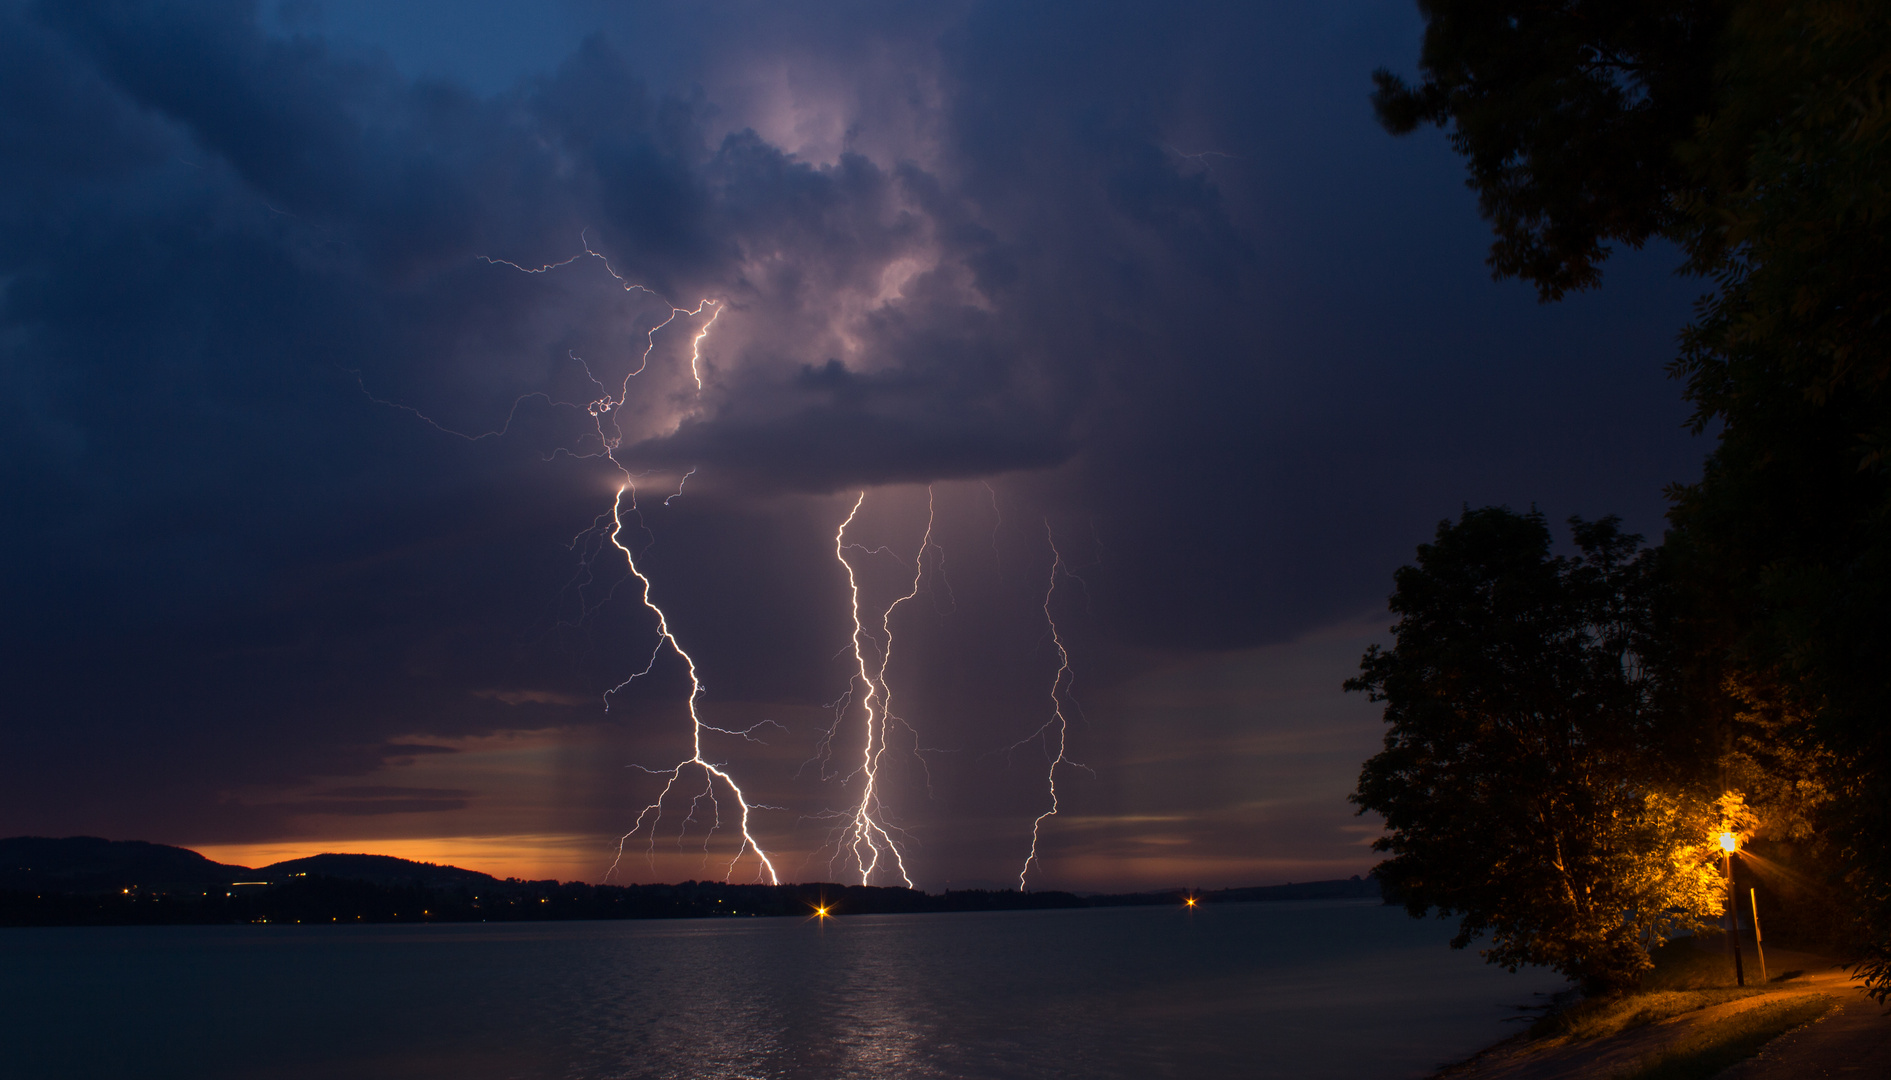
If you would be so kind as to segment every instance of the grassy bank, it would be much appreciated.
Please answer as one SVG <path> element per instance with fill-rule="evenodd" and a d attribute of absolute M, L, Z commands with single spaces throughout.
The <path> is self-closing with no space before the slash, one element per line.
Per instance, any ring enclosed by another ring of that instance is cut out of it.
<path fill-rule="evenodd" d="M 1620 1080 L 1704 1080 L 1755 1054 L 1773 1038 L 1823 1015 L 1835 1002 L 1827 994 L 1809 994 L 1768 1002 L 1697 1027 L 1667 1049 L 1644 1060 L 1637 1069 L 1623 1076 Z"/>
<path fill-rule="evenodd" d="M 1737 985 L 1731 960 L 1724 952 L 1684 939 L 1667 944 L 1653 952 L 1654 968 L 1645 973 L 1637 990 L 1630 994 L 1585 1000 L 1537 1020 L 1530 1030 L 1532 1039 L 1559 1038 L 1573 1042 L 1605 1037 L 1714 1005 L 1765 992 L 1769 987 L 1752 982 L 1743 988 Z"/>
<path fill-rule="evenodd" d="M 1799 971 L 1784 971 L 1762 985 L 1755 977 L 1744 987 L 1737 985 L 1731 960 L 1713 941 L 1680 940 L 1655 951 L 1654 965 L 1634 992 L 1580 1001 L 1536 1020 L 1527 1034 L 1528 1053 L 1551 1051 L 1559 1057 L 1590 1052 L 1601 1040 L 1741 999 L 1790 989 Z M 1696 1019 L 1639 1060 L 1611 1064 L 1608 1074 L 1616 1080 L 1703 1080 L 1754 1054 L 1776 1036 L 1821 1016 L 1835 1004 L 1830 995 L 1808 991 L 1735 1011 L 1730 1015 Z"/>

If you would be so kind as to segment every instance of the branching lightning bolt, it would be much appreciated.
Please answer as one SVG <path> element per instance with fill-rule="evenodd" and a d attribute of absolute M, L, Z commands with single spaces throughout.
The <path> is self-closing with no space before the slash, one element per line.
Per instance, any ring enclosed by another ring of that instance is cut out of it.
<path fill-rule="evenodd" d="M 753 851 L 772 885 L 780 883 L 773 862 L 754 837 L 750 828 L 751 805 L 737 783 L 723 767 L 703 757 L 702 737 L 705 730 L 747 737 L 747 733 L 706 725 L 698 712 L 698 701 L 704 691 L 694 660 L 672 633 L 666 612 L 651 600 L 651 582 L 637 564 L 635 554 L 622 541 L 623 523 L 622 510 L 627 492 L 631 497 L 631 511 L 636 512 L 634 489 L 628 475 L 613 499 L 611 543 L 623 554 L 629 571 L 641 585 L 640 602 L 656 617 L 659 643 L 645 669 L 632 675 L 606 693 L 607 707 L 609 698 L 652 670 L 665 647 L 684 662 L 691 683 L 687 706 L 692 728 L 692 755 L 669 770 L 657 773 L 669 777 L 655 800 L 640 812 L 631 830 L 619 839 L 618 862 L 622 858 L 624 844 L 650 821 L 654 846 L 656 822 L 661 818 L 663 802 L 684 772 L 693 767 L 703 771 L 706 789 L 692 800 L 690 814 L 685 823 L 694 818 L 696 805 L 705 796 L 710 799 L 718 828 L 721 820 L 720 805 L 714 794 L 717 781 L 726 786 L 739 808 L 738 821 L 742 844 L 727 868 L 731 874 L 744 855 Z M 615 860 L 605 876 L 606 881 L 619 863 Z"/>
<path fill-rule="evenodd" d="M 848 693 L 841 701 L 843 711 L 856 683 L 861 689 L 864 729 L 860 766 L 849 776 L 862 778 L 862 792 L 843 828 L 839 849 L 852 854 L 863 885 L 868 884 L 885 859 L 890 861 L 907 888 L 914 887 L 901 850 L 885 820 L 881 800 L 881 766 L 891 724 L 904 722 L 893 712 L 887 676 L 893 645 L 892 619 L 895 609 L 918 595 L 923 581 L 926 552 L 931 548 L 935 516 L 933 493 L 928 487 L 928 522 L 914 557 L 912 581 L 907 591 L 890 602 L 880 613 L 880 636 L 875 640 L 862 617 L 860 589 L 856 567 L 846 554 L 851 550 L 869 554 L 883 553 L 885 549 L 869 550 L 846 541 L 847 529 L 856 519 L 867 496 L 862 490 L 835 534 L 835 555 L 847 573 L 853 629 L 851 641 L 855 667 Z M 877 669 L 870 663 L 869 652 L 878 649 Z"/>
<path fill-rule="evenodd" d="M 736 817 L 742 843 L 727 865 L 730 875 L 751 851 L 757 860 L 758 875 L 765 874 L 770 883 L 779 884 L 775 864 L 751 831 L 751 813 L 756 808 L 724 766 L 704 757 L 703 735 L 706 731 L 754 740 L 753 732 L 770 720 L 743 730 L 724 729 L 704 722 L 698 707 L 704 690 L 695 661 L 674 635 L 666 612 L 652 598 L 652 584 L 639 565 L 636 553 L 624 541 L 626 500 L 647 535 L 636 503 L 635 476 L 615 455 L 624 441 L 624 432 L 612 414 L 628 400 L 630 380 L 647 369 L 659 332 L 681 316 L 696 317 L 713 308 L 692 339 L 690 371 L 699 393 L 704 389 L 701 346 L 725 308 L 719 300 L 703 299 L 692 309 L 670 304 L 670 314 L 646 332 L 646 344 L 636 368 L 627 374 L 613 394 L 580 357 L 570 355 L 602 395 L 585 405 L 556 401 L 542 393 L 526 394 L 515 401 L 502 428 L 474 435 L 448 429 L 415 408 L 369 396 L 375 402 L 406 411 L 441 431 L 473 441 L 506 434 L 522 402 L 540 396 L 553 405 L 584 409 L 593 419 L 600 450 L 576 456 L 605 458 L 623 475 L 610 507 L 607 541 L 623 555 L 629 574 L 640 585 L 640 602 L 656 619 L 658 640 L 644 669 L 629 676 L 604 694 L 606 711 L 613 696 L 652 671 L 666 648 L 684 663 L 691 685 L 686 705 L 691 725 L 691 755 L 665 771 L 635 767 L 667 779 L 655 800 L 640 811 L 631 830 L 619 838 L 617 855 L 604 877 L 607 881 L 622 859 L 626 842 L 649 823 L 653 848 L 664 802 L 687 771 L 700 770 L 705 786 L 693 796 L 681 827 L 686 833 L 704 799 L 710 802 L 711 823 L 704 846 L 721 826 L 723 817 L 717 788 L 726 788 L 739 810 Z M 535 268 L 508 260 L 479 255 L 486 263 L 530 274 L 547 274 L 588 255 L 597 259 L 625 291 L 639 291 L 657 297 L 656 291 L 620 276 L 606 256 L 591 246 L 585 233 L 579 234 L 583 252 Z M 666 506 L 680 496 L 693 468 L 679 481 L 675 492 L 663 501 Z M 604 527 L 602 513 L 588 532 L 593 535 Z"/>
<path fill-rule="evenodd" d="M 667 317 L 649 328 L 646 333 L 646 344 L 636 369 L 628 372 L 615 395 L 610 393 L 582 360 L 577 360 L 604 395 L 585 406 L 592 416 L 600 416 L 621 407 L 628 399 L 629 380 L 645 372 L 656 346 L 656 336 L 679 316 L 699 317 L 705 309 L 714 308 L 713 314 L 699 329 L 693 340 L 690 370 L 698 392 L 704 389 L 701 367 L 701 345 L 725 307 L 720 301 L 702 299 L 694 309 L 680 307 L 669 301 L 671 311 Z M 556 262 L 530 267 L 511 261 L 482 255 L 478 257 L 489 264 L 506 266 L 528 274 L 549 273 L 586 256 L 597 259 L 610 277 L 626 291 L 642 292 L 661 300 L 660 294 L 649 287 L 629 280 L 618 273 L 607 256 L 589 245 L 587 230 L 580 233 L 581 252 Z"/>
<path fill-rule="evenodd" d="M 626 375 L 617 397 L 603 396 L 589 406 L 606 456 L 624 477 L 613 499 L 610 541 L 623 555 L 628 569 L 641 585 L 640 602 L 656 617 L 659 640 L 646 667 L 605 693 L 606 702 L 636 679 L 649 673 L 666 647 L 685 663 L 690 682 L 687 709 L 691 724 L 692 755 L 668 770 L 646 770 L 668 778 L 654 801 L 641 810 L 631 829 L 620 838 L 616 857 L 604 876 L 607 881 L 622 859 L 625 843 L 650 821 L 652 849 L 664 801 L 686 769 L 697 768 L 704 773 L 705 789 L 693 798 L 682 828 L 686 831 L 702 799 L 709 798 L 714 816 L 709 837 L 720 827 L 723 814 L 715 792 L 718 781 L 727 788 L 740 810 L 737 819 L 742 842 L 727 869 L 731 875 L 746 853 L 752 850 L 771 884 L 780 883 L 773 861 L 755 838 L 750 827 L 753 806 L 731 775 L 721 766 L 704 758 L 702 740 L 705 730 L 752 740 L 754 727 L 740 731 L 711 726 L 702 719 L 697 705 L 704 690 L 694 661 L 672 633 L 666 613 L 651 600 L 651 583 L 638 565 L 635 553 L 622 541 L 624 500 L 629 493 L 632 513 L 637 512 L 633 474 L 614 457 L 623 435 L 613 421 L 613 434 L 605 433 L 604 416 L 627 400 L 629 380 L 647 368 L 657 332 L 681 315 L 697 315 L 712 305 L 715 311 L 692 339 L 691 372 L 699 391 L 703 388 L 700 367 L 702 344 L 724 306 L 706 298 L 693 310 L 673 306 L 669 316 L 647 332 L 647 345 L 637 369 Z M 624 281 L 604 257 L 585 244 L 586 253 L 601 260 L 611 276 L 626 288 L 651 292 L 649 288 Z M 691 468 L 678 483 L 677 491 L 663 501 L 666 507 L 682 495 L 684 483 L 697 471 Z"/>
<path fill-rule="evenodd" d="M 1051 756 L 1047 779 L 1051 807 L 1034 819 L 1029 852 L 1020 872 L 1019 887 L 1021 892 L 1026 890 L 1028 874 L 1034 862 L 1040 862 L 1037 851 L 1042 826 L 1045 820 L 1057 814 L 1059 807 L 1057 784 L 1058 766 L 1065 764 L 1081 765 L 1066 758 L 1069 724 L 1062 704 L 1072 677 L 1068 650 L 1060 635 L 1052 611 L 1052 603 L 1060 576 L 1066 572 L 1048 522 L 1046 522 L 1046 533 L 1053 560 L 1043 604 L 1043 612 L 1060 662 L 1050 690 L 1052 717 L 1018 745 L 1033 740 L 1055 740 L 1055 754 Z"/>

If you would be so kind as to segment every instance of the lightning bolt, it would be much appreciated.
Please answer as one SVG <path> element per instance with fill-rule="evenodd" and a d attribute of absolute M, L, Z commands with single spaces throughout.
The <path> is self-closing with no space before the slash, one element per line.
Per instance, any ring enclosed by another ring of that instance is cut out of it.
<path fill-rule="evenodd" d="M 857 568 L 847 555 L 850 550 L 868 554 L 886 553 L 886 548 L 869 550 L 860 545 L 846 543 L 846 533 L 863 507 L 867 493 L 862 490 L 835 534 L 835 555 L 847 573 L 853 630 L 851 642 L 856 671 L 850 676 L 849 697 L 858 684 L 864 717 L 861 765 L 848 778 L 861 777 L 862 793 L 843 826 L 839 850 L 851 853 L 863 885 L 869 884 L 884 860 L 889 860 L 908 889 L 914 887 L 900 848 L 885 820 L 881 800 L 880 770 L 890 724 L 905 722 L 893 713 L 887 675 L 893 649 L 892 616 L 897 608 L 918 595 L 924 576 L 925 554 L 931 547 L 936 515 L 933 490 L 928 486 L 928 522 L 913 560 L 913 575 L 909 588 L 880 611 L 880 636 L 875 640 L 863 618 Z M 869 652 L 878 651 L 877 669 L 870 663 Z"/>
<path fill-rule="evenodd" d="M 702 299 L 694 309 L 681 307 L 665 299 L 671 308 L 669 316 L 646 330 L 646 345 L 636 369 L 628 372 L 615 394 L 611 393 L 582 360 L 574 356 L 603 395 L 586 406 L 592 416 L 598 417 L 621 407 L 628 399 L 629 380 L 645 372 L 656 346 L 656 336 L 679 316 L 698 317 L 707 309 L 714 308 L 713 314 L 699 329 L 693 340 L 690 370 L 699 394 L 705 386 L 701 371 L 701 345 L 725 307 L 719 300 Z M 508 260 L 482 255 L 476 257 L 491 265 L 508 267 L 527 274 L 549 273 L 586 256 L 597 259 L 609 276 L 627 292 L 642 292 L 659 299 L 663 299 L 655 290 L 626 278 L 617 272 L 606 255 L 588 244 L 588 229 L 580 233 L 581 252 L 556 262 L 530 267 Z"/>
<path fill-rule="evenodd" d="M 655 336 L 679 316 L 697 317 L 705 310 L 713 308 L 714 312 L 702 326 L 692 342 L 691 373 L 699 393 L 705 388 L 701 373 L 701 344 L 725 307 L 720 301 L 704 299 L 693 310 L 672 305 L 670 315 L 647 331 L 647 345 L 640 358 L 639 366 L 627 374 L 614 397 L 592 373 L 588 365 L 584 365 L 588 376 L 606 394 L 587 405 L 592 416 L 600 416 L 622 406 L 628 400 L 629 382 L 647 369 L 650 357 L 655 348 Z M 636 290 L 649 291 L 643 287 L 625 284 L 626 291 Z"/>
<path fill-rule="evenodd" d="M 695 662 L 671 631 L 667 615 L 651 598 L 651 582 L 638 565 L 635 554 L 621 539 L 624 526 L 622 511 L 627 493 L 630 497 L 630 509 L 636 513 L 634 486 L 628 473 L 613 499 L 610 541 L 624 556 L 629 572 L 639 581 L 641 603 L 656 617 L 659 642 L 644 670 L 631 675 L 605 694 L 608 709 L 609 698 L 652 670 L 665 648 L 684 662 L 691 686 L 686 706 L 691 724 L 692 754 L 667 771 L 647 770 L 669 778 L 653 802 L 642 809 L 631 829 L 619 839 L 618 858 L 604 875 L 607 881 L 621 860 L 625 843 L 643 829 L 646 819 L 650 821 L 654 847 L 656 823 L 661 819 L 663 803 L 686 770 L 700 769 L 704 776 L 705 792 L 711 803 L 719 828 L 722 813 L 714 792 L 719 781 L 739 807 L 738 826 L 743 842 L 727 867 L 731 875 L 746 853 L 754 851 L 761 871 L 766 873 L 771 884 L 780 884 L 773 861 L 755 839 L 750 828 L 752 806 L 736 781 L 723 767 L 703 757 L 703 735 L 705 731 L 748 737 L 748 733 L 711 726 L 702 719 L 697 706 L 704 690 Z M 692 802 L 690 814 L 685 823 L 694 818 L 696 803 L 706 796 L 699 794 Z"/>
<path fill-rule="evenodd" d="M 751 827 L 752 812 L 761 805 L 751 802 L 725 766 L 704 757 L 704 732 L 752 739 L 754 727 L 739 732 L 705 723 L 698 706 L 705 691 L 695 661 L 673 633 L 667 614 L 652 598 L 652 583 L 639 564 L 635 552 L 624 541 L 626 503 L 647 535 L 636 501 L 635 476 L 615 455 L 625 439 L 622 427 L 612 415 L 628 400 L 630 380 L 647 370 L 660 332 L 681 317 L 698 317 L 713 309 L 691 340 L 690 372 L 699 393 L 703 390 L 702 345 L 726 306 L 718 300 L 702 299 L 693 310 L 669 303 L 671 313 L 646 331 L 646 344 L 637 367 L 626 374 L 613 394 L 583 359 L 569 353 L 601 395 L 586 405 L 557 401 L 542 393 L 526 394 L 515 401 L 502 428 L 475 435 L 446 428 L 415 408 L 367 395 L 377 403 L 406 411 L 439 430 L 473 441 L 506 434 L 521 405 L 530 398 L 543 398 L 551 405 L 584 409 L 592 418 L 599 451 L 571 456 L 606 459 L 622 474 L 609 511 L 608 542 L 622 554 L 629 574 L 638 583 L 640 603 L 656 618 L 657 642 L 644 669 L 627 677 L 604 694 L 606 712 L 613 696 L 653 670 L 666 649 L 682 661 L 691 683 L 686 705 L 691 727 L 691 754 L 667 770 L 639 769 L 667 779 L 654 801 L 639 812 L 632 829 L 619 839 L 616 857 L 603 877 L 608 880 L 623 858 L 626 843 L 649 823 L 653 849 L 665 802 L 686 773 L 701 773 L 704 787 L 693 796 L 681 827 L 686 833 L 704 799 L 709 800 L 712 817 L 704 847 L 723 823 L 719 790 L 725 790 L 740 812 L 735 816 L 742 841 L 725 872 L 732 875 L 745 856 L 754 853 L 758 875 L 765 874 L 771 884 L 780 884 L 775 864 L 756 839 Z M 588 255 L 600 261 L 608 274 L 626 290 L 660 296 L 654 290 L 620 276 L 606 256 L 589 245 L 587 230 L 579 235 L 583 252 L 536 267 L 482 255 L 484 262 L 529 274 L 548 274 Z M 593 525 L 573 541 L 573 546 L 602 529 L 605 515 L 599 514 Z M 666 507 L 680 497 L 693 468 L 678 481 L 676 492 L 664 500 Z M 584 556 L 586 583 L 591 555 Z"/>
<path fill-rule="evenodd" d="M 541 398 L 549 407 L 582 409 L 600 420 L 596 428 L 603 448 L 597 453 L 580 454 L 561 447 L 561 451 L 580 458 L 607 457 L 623 442 L 622 428 L 613 421 L 607 434 L 601 419 L 628 402 L 630 380 L 645 372 L 656 347 L 656 336 L 679 317 L 699 317 L 706 310 L 714 309 L 709 319 L 701 326 L 692 341 L 690 372 L 699 394 L 705 387 L 702 371 L 702 344 L 726 306 L 722 301 L 704 298 L 693 308 L 679 307 L 648 287 L 625 278 L 614 269 L 607 256 L 588 244 L 588 229 L 580 233 L 582 251 L 564 259 L 532 267 L 510 260 L 484 255 L 474 257 L 490 265 L 506 267 L 525 274 L 548 274 L 587 256 L 597 259 L 611 278 L 626 292 L 643 292 L 669 305 L 669 315 L 646 330 L 646 344 L 636 368 L 627 373 L 613 393 L 584 359 L 568 352 L 568 357 L 579 365 L 601 396 L 582 404 L 554 399 L 544 392 L 530 392 L 515 399 L 501 427 L 474 434 L 449 427 L 410 405 L 381 398 L 369 391 L 360 372 L 349 368 L 363 392 L 373 403 L 409 413 L 440 432 L 475 442 L 506 435 L 524 402 Z"/>
<path fill-rule="evenodd" d="M 704 386 L 700 368 L 701 356 L 701 344 L 725 308 L 719 303 L 715 303 L 715 311 L 702 326 L 692 342 L 691 371 L 699 393 Z M 713 302 L 704 299 L 695 311 L 689 312 L 692 316 L 700 313 L 703 307 Z M 673 318 L 675 312 L 680 309 L 673 309 Z"/>
<path fill-rule="evenodd" d="M 684 489 L 688 479 L 696 473 L 696 468 L 691 468 L 678 482 L 677 490 L 672 494 L 664 499 L 663 504 L 665 507 L 672 505 L 675 500 L 682 497 Z"/>
<path fill-rule="evenodd" d="M 619 838 L 617 855 L 603 877 L 607 881 L 620 863 L 628 840 L 650 823 L 652 850 L 665 800 L 686 771 L 701 770 L 705 788 L 692 799 L 682 827 L 686 831 L 704 797 L 710 801 L 714 822 L 705 838 L 705 847 L 722 822 L 721 806 L 716 794 L 718 786 L 725 787 L 739 809 L 737 819 L 741 842 L 726 871 L 730 875 L 751 850 L 771 884 L 780 884 L 775 865 L 750 830 L 753 805 L 726 768 L 703 757 L 703 736 L 706 731 L 752 739 L 753 728 L 737 732 L 705 723 L 697 706 L 704 690 L 695 662 L 671 631 L 667 615 L 651 598 L 652 584 L 637 563 L 636 554 L 622 541 L 624 496 L 629 495 L 631 512 L 638 514 L 633 474 L 614 456 L 622 441 L 622 429 L 613 420 L 611 433 L 605 431 L 605 416 L 628 399 L 629 381 L 647 369 L 657 333 L 681 315 L 697 316 L 712 306 L 715 311 L 692 338 L 691 373 L 699 392 L 704 388 L 700 369 L 702 344 L 725 307 L 720 302 L 704 299 L 692 310 L 671 305 L 671 314 L 647 332 L 647 344 L 637 369 L 626 375 L 615 398 L 607 394 L 589 406 L 605 455 L 624 477 L 612 503 L 610 542 L 623 555 L 628 571 L 640 584 L 640 601 L 657 619 L 658 642 L 644 670 L 633 674 L 605 694 L 607 712 L 610 698 L 652 670 L 666 647 L 685 663 L 691 687 L 686 703 L 691 726 L 691 755 L 667 770 L 644 770 L 668 778 L 653 802 L 642 809 L 629 831 Z M 602 261 L 608 273 L 628 290 L 653 291 L 625 280 L 611 268 L 608 259 L 585 244 L 585 252 Z M 662 503 L 667 507 L 682 496 L 685 483 L 696 471 L 693 467 L 679 481 L 676 491 Z"/>
<path fill-rule="evenodd" d="M 1052 611 L 1052 603 L 1060 575 L 1067 574 L 1047 520 L 1046 535 L 1053 557 L 1049 580 L 1042 607 L 1060 663 L 1050 689 L 1052 716 L 1040 728 L 1017 745 L 1036 739 L 1043 741 L 1048 752 L 1049 742 L 1054 736 L 1055 752 L 1050 761 L 1047 780 L 1051 806 L 1034 820 L 1030 848 L 1020 873 L 1019 889 L 1026 892 L 1028 874 L 1034 862 L 1042 863 L 1037 856 L 1042 824 L 1058 812 L 1057 767 L 1066 763 L 1083 767 L 1067 758 L 1068 720 L 1062 706 L 1072 677 L 1068 650 L 1060 635 Z"/>

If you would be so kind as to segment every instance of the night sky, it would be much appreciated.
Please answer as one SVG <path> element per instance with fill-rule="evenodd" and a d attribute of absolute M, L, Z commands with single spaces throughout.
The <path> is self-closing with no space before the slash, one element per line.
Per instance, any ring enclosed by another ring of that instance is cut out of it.
<path fill-rule="evenodd" d="M 829 841 L 862 782 L 848 587 L 834 532 L 864 490 L 849 542 L 871 618 L 910 586 L 931 490 L 935 525 L 916 596 L 895 611 L 888 683 L 901 718 L 879 778 L 919 886 L 1015 885 L 1046 790 L 1056 649 L 1045 613 L 1055 545 L 1065 567 L 1047 606 L 1070 656 L 1068 751 L 1032 888 L 1254 885 L 1365 872 L 1378 826 L 1344 801 L 1381 731 L 1376 706 L 1339 690 L 1367 643 L 1384 638 L 1392 571 L 1464 504 L 1536 505 L 1553 519 L 1613 513 L 1658 538 L 1665 484 L 1694 477 L 1705 449 L 1663 368 L 1699 283 L 1676 277 L 1671 249 L 1618 253 L 1602 290 L 1550 306 L 1485 268 L 1489 235 L 1442 133 L 1393 139 L 1371 117 L 1369 71 L 1413 69 L 1421 24 L 1411 0 L 1284 3 L 445 3 L 0 1 L 0 486 L 5 501 L 0 835 L 95 835 L 181 844 L 248 866 L 322 850 L 376 851 L 512 874 L 596 880 L 689 743 L 686 671 L 672 654 L 608 701 L 605 693 L 651 662 L 657 628 L 605 531 L 619 482 L 587 404 L 627 386 L 606 420 L 641 507 L 622 533 L 702 677 L 704 719 L 762 741 L 712 734 L 704 748 L 758 803 L 752 826 L 787 880 L 857 880 Z M 755 876 L 700 791 L 700 772 L 628 846 L 614 882 Z"/>

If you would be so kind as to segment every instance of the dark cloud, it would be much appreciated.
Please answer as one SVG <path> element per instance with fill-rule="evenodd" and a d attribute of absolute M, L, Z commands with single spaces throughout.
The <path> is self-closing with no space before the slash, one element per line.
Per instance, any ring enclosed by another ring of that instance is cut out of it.
<path fill-rule="evenodd" d="M 803 768 L 847 682 L 850 618 L 833 532 L 861 489 L 871 493 L 855 529 L 870 604 L 901 595 L 934 481 L 938 527 L 894 668 L 933 786 L 900 807 L 934 843 L 938 877 L 1004 879 L 1017 827 L 1041 809 L 1041 744 L 1016 745 L 1044 720 L 1050 542 L 1080 574 L 1055 600 L 1096 722 L 1087 860 L 1153 810 L 1202 819 L 1164 832 L 1220 853 L 1238 842 L 1252 771 L 1194 790 L 1186 767 L 1149 769 L 1133 758 L 1179 718 L 1124 706 L 1120 696 L 1179 658 L 1268 648 L 1375 607 L 1410 548 L 1463 502 L 1531 503 L 1658 528 L 1659 487 L 1695 467 L 1662 366 L 1689 293 L 1657 251 L 1627 261 L 1607 294 L 1544 310 L 1524 290 L 1485 279 L 1483 228 L 1441 141 L 1386 138 L 1370 121 L 1365 72 L 1414 54 L 1417 22 L 1402 0 L 1319 5 L 663 4 L 558 9 L 567 42 L 523 34 L 512 75 L 497 30 L 463 60 L 426 43 L 424 5 L 387 15 L 389 51 L 368 44 L 373 28 L 239 1 L 0 3 L 0 379 L 12 415 L 0 430 L 7 723 L 0 727 L 0 830 L 254 841 L 293 832 L 305 816 L 461 820 L 506 791 L 536 832 L 614 832 L 639 794 L 625 764 L 668 764 L 683 681 L 673 660 L 603 702 L 651 654 L 653 626 L 606 528 L 621 462 L 640 476 L 625 536 L 730 723 L 781 722 L 770 743 L 718 746 L 783 804 L 817 811 L 846 797 Z M 564 749 L 508 750 L 507 732 L 576 732 Z M 1330 822 L 1281 858 L 1333 859 Z M 1239 727 L 1268 684 L 1253 681 L 1219 723 Z M 1211 760 L 1241 737 L 1224 725 L 1189 752 Z"/>
<path fill-rule="evenodd" d="M 450 812 L 464 809 L 476 792 L 461 789 L 375 785 L 344 785 L 312 791 L 307 798 L 274 807 L 279 812 L 301 815 L 363 817 L 372 817 L 388 815 Z"/>
<path fill-rule="evenodd" d="M 551 690 L 516 689 L 512 690 L 474 690 L 473 697 L 495 699 L 507 705 L 534 704 L 545 704 L 567 706 L 590 706 L 596 704 L 595 699 Z"/>

